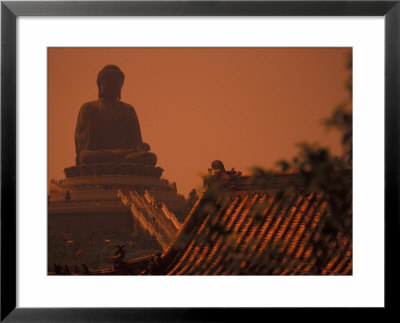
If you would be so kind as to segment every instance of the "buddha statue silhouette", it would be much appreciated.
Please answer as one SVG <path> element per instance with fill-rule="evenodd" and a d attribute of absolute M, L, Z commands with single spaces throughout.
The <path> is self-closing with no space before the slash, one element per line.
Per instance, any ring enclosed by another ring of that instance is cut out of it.
<path fill-rule="evenodd" d="M 98 92 L 98 99 L 94 101 L 88 102 L 82 105 L 77 120 L 75 134 L 76 158 L 76 165 L 100 163 L 130 163 L 148 166 L 153 166 L 157 163 L 157 158 L 155 154 L 150 152 L 150 146 L 142 141 L 141 131 L 138 119 L 134 108 L 130 105 L 121 101 L 121 91 L 125 78 L 124 74 L 117 65 L 106 65 L 98 74 L 97 78 Z"/>

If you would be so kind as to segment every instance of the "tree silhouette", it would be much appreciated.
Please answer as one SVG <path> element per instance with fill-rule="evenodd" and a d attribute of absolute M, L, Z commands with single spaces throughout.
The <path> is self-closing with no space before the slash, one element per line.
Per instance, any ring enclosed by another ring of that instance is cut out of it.
<path fill-rule="evenodd" d="M 315 190 L 323 192 L 327 199 L 329 215 L 321 218 L 321 233 L 320 238 L 313 246 L 315 253 L 320 254 L 318 267 L 323 268 L 327 259 L 324 255 L 327 255 L 331 244 L 338 243 L 338 237 L 345 237 L 352 242 L 352 126 L 352 57 L 350 52 L 346 67 L 350 76 L 345 84 L 349 94 L 347 98 L 337 106 L 329 117 L 322 122 L 329 129 L 335 129 L 341 132 L 342 155 L 336 156 L 331 154 L 329 148 L 306 142 L 298 143 L 299 153 L 289 160 L 281 160 L 276 163 L 282 172 L 294 172 L 299 174 L 302 184 L 301 193 L 305 194 Z M 255 175 L 254 181 L 268 186 L 272 172 L 255 167 L 254 171 Z M 293 187 L 287 187 L 282 193 L 290 191 Z"/>

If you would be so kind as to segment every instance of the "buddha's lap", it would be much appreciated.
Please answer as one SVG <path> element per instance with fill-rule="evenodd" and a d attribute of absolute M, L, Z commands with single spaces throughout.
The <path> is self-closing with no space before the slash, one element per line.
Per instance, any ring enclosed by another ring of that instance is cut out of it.
<path fill-rule="evenodd" d="M 83 150 L 79 155 L 80 163 L 85 164 L 93 163 L 116 162 L 128 162 L 144 164 L 153 166 L 156 164 L 157 158 L 154 153 L 146 152 L 137 152 L 132 149 L 117 149 L 113 150 Z"/>

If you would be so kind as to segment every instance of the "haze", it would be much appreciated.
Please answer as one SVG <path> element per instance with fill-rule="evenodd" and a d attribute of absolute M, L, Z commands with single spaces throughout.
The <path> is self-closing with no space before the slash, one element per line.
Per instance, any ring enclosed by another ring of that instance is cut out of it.
<path fill-rule="evenodd" d="M 218 159 L 223 161 L 227 169 L 234 168 L 245 173 L 255 166 L 273 168 L 277 160 L 292 157 L 297 151 L 295 144 L 306 140 L 328 146 L 337 154 L 341 152 L 339 133 L 327 132 L 321 122 L 347 97 L 345 83 L 348 76 L 345 65 L 350 48 L 48 48 L 48 180 L 64 178 L 63 169 L 75 164 L 74 130 L 79 110 L 83 103 L 97 99 L 96 74 L 107 64 L 117 64 L 126 75 L 121 100 L 134 106 L 138 116 L 144 142 L 150 143 L 151 149 L 158 157 L 157 165 L 164 169 L 163 177 L 177 184 L 178 191 L 186 196 L 191 189 L 202 187 L 201 175 L 206 173 L 213 160 Z"/>

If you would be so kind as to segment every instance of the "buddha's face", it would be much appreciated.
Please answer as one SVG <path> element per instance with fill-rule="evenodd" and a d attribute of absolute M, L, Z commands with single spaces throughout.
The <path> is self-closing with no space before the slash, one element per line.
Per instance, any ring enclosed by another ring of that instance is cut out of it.
<path fill-rule="evenodd" d="M 103 98 L 110 99 L 115 99 L 120 96 L 122 86 L 122 82 L 121 78 L 112 76 L 104 79 L 100 84 L 100 88 L 102 95 Z"/>

